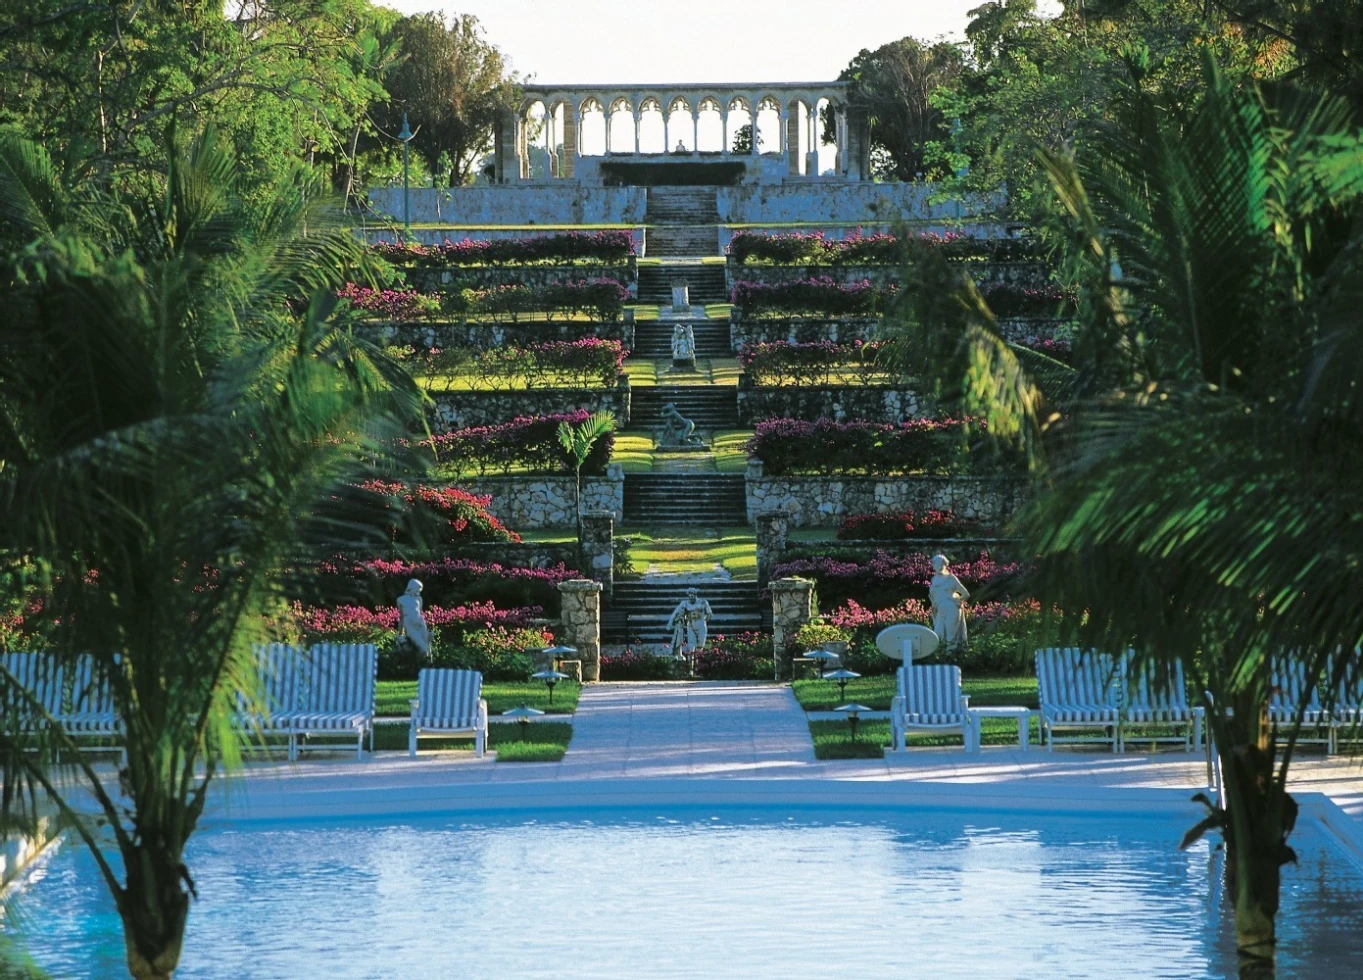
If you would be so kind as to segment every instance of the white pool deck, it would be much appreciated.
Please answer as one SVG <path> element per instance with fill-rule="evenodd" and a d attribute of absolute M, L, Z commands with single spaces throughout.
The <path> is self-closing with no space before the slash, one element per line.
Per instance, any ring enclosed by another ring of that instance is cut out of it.
<path fill-rule="evenodd" d="M 1090 747 L 1022 752 L 1012 747 L 986 747 L 977 755 L 958 749 L 913 749 L 877 760 L 815 761 L 804 713 L 788 687 L 755 683 L 602 683 L 585 687 L 574 719 L 574 738 L 566 757 L 559 763 L 496 763 L 492 753 L 480 760 L 468 752 L 423 752 L 414 760 L 404 752 L 382 752 L 360 762 L 347 753 L 326 754 L 297 763 L 256 763 L 226 782 L 213 815 L 230 820 L 412 813 L 612 800 L 697 801 L 761 797 L 775 800 L 880 801 L 987 802 L 1008 807 L 1181 805 L 1207 782 L 1202 753 L 1113 754 Z M 1314 752 L 1293 760 L 1292 792 L 1310 795 L 1338 821 L 1347 819 L 1346 833 L 1363 841 L 1363 757 L 1323 757 Z"/>

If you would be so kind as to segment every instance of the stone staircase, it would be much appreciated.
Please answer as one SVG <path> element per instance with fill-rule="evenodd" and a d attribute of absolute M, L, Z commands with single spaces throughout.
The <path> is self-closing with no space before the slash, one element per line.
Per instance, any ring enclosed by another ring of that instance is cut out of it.
<path fill-rule="evenodd" d="M 645 581 L 618 581 L 614 587 L 614 594 L 602 614 L 602 641 L 608 643 L 670 643 L 671 636 L 666 627 L 667 620 L 677 603 L 684 598 L 687 588 L 696 587 L 700 597 L 708 601 L 714 614 L 707 625 L 710 636 L 770 629 L 770 610 L 764 608 L 756 582 L 742 581 L 657 582 Z"/>
<path fill-rule="evenodd" d="M 703 226 L 651 226 L 646 233 L 645 258 L 663 258 L 661 259 L 710 256 L 718 254 L 717 226 Z"/>
<path fill-rule="evenodd" d="M 742 475 L 716 474 L 682 474 L 651 473 L 647 474 L 626 474 L 624 482 L 623 525 L 670 526 L 705 528 L 737 527 L 747 524 L 745 479 Z"/>
<path fill-rule="evenodd" d="M 708 431 L 740 429 L 736 385 L 688 385 L 666 386 L 637 386 L 631 390 L 630 428 L 654 429 L 662 425 L 662 409 L 668 403 L 674 404 L 682 416 L 696 423 L 697 429 Z"/>
<path fill-rule="evenodd" d="M 689 299 L 692 305 L 728 302 L 725 266 L 716 264 L 704 265 L 696 263 L 678 263 L 655 266 L 642 265 L 638 269 L 638 299 L 642 303 L 670 306 L 672 301 L 671 287 L 674 280 L 685 280 L 689 287 Z"/>
<path fill-rule="evenodd" d="M 664 321 L 636 321 L 634 343 L 630 356 L 650 359 L 671 358 L 672 323 Z M 690 321 L 696 345 L 696 355 L 700 358 L 732 358 L 734 354 L 731 345 L 730 329 L 727 321 Z M 636 392 L 644 389 L 636 388 Z"/>
<path fill-rule="evenodd" d="M 646 222 L 650 225 L 703 225 L 716 226 L 719 222 L 717 207 L 717 191 L 711 187 L 652 187 L 647 189 Z M 716 243 L 712 238 L 712 247 Z"/>

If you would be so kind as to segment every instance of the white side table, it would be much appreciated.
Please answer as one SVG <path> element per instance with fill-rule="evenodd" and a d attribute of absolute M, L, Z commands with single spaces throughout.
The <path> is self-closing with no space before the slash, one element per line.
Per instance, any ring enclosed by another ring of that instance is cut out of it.
<path fill-rule="evenodd" d="M 985 707 L 973 707 L 968 709 L 975 732 L 975 743 L 978 747 L 982 743 L 981 719 L 991 717 L 1006 717 L 1015 718 L 1018 726 L 1019 747 L 1022 752 L 1028 751 L 1029 743 L 1030 721 L 1034 713 L 1032 709 L 1019 706 L 989 706 Z"/>

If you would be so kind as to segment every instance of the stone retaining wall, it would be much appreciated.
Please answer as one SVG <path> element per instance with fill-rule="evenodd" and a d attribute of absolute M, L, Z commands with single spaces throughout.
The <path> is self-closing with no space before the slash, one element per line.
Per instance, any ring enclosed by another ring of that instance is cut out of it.
<path fill-rule="evenodd" d="M 573 491 L 574 479 L 572 475 L 499 475 L 493 476 L 461 478 L 456 484 L 471 493 L 491 497 L 488 510 L 510 527 L 519 531 L 553 528 L 576 528 L 573 510 Z M 617 522 L 623 518 L 624 473 L 618 463 L 608 466 L 606 476 L 583 476 L 581 510 L 586 511 L 610 512 Z"/>
<path fill-rule="evenodd" d="M 564 281 L 599 279 L 611 279 L 628 288 L 633 296 L 637 296 L 637 271 L 632 258 L 627 264 L 602 265 L 594 264 L 464 266 L 446 267 L 409 267 L 404 270 L 409 285 L 423 292 L 443 291 L 456 285 L 462 288 L 485 288 L 503 285 L 518 285 L 537 286 Z"/>
<path fill-rule="evenodd" d="M 366 242 L 395 242 L 401 240 L 413 240 L 424 245 L 439 245 L 446 241 L 481 240 L 501 240 L 550 236 L 570 231 L 593 231 L 606 229 L 546 226 L 542 227 L 489 226 L 485 227 L 459 225 L 454 227 L 414 228 L 408 234 L 390 226 L 363 228 L 360 233 Z M 635 256 L 645 255 L 646 229 L 643 225 L 628 227 L 623 225 L 613 230 L 627 231 L 630 235 Z M 453 220 L 446 209 L 443 220 Z"/>
<path fill-rule="evenodd" d="M 410 187 L 410 221 L 423 224 L 446 222 L 461 225 L 492 225 L 640 224 L 644 221 L 647 207 L 646 187 L 591 187 L 566 183 L 558 185 L 458 187 L 448 190 Z M 367 193 L 370 203 L 376 211 L 400 223 L 403 215 L 403 187 L 369 188 Z M 446 231 L 445 236 L 466 233 Z M 518 229 L 520 236 L 529 233 Z"/>
<path fill-rule="evenodd" d="M 893 513 L 908 510 L 949 509 L 963 519 L 992 524 L 1002 524 L 1022 500 L 1023 484 L 1011 478 L 950 476 L 848 477 L 805 476 L 760 477 L 760 464 L 750 463 L 746 484 L 749 521 L 764 512 L 783 511 L 789 515 L 790 527 L 838 527 L 846 515 L 865 513 Z"/>
<path fill-rule="evenodd" d="M 740 384 L 737 393 L 739 418 L 742 425 L 751 426 L 762 420 L 772 418 L 789 418 L 811 420 L 827 417 L 840 421 L 855 419 L 878 422 L 897 422 L 912 418 L 929 417 L 932 413 L 914 388 L 903 385 L 813 385 L 749 386 Z"/>
<path fill-rule="evenodd" d="M 367 322 L 361 329 L 372 341 L 381 345 L 412 346 L 420 348 L 469 347 L 484 349 L 513 345 L 517 346 L 556 341 L 572 341 L 589 337 L 620 340 L 627 349 L 634 346 L 634 323 L 631 315 L 618 320 L 606 322 L 570 321 L 532 322 Z"/>
<path fill-rule="evenodd" d="M 875 316 L 817 317 L 786 316 L 782 317 L 744 317 L 736 311 L 730 315 L 731 346 L 736 351 L 748 343 L 833 341 L 837 342 L 866 341 L 877 339 L 880 334 L 880 318 Z"/>
<path fill-rule="evenodd" d="M 551 543 L 529 542 L 517 543 L 486 542 L 464 545 L 459 548 L 456 557 L 469 558 L 484 563 L 497 563 L 507 566 L 538 568 L 552 567 L 561 563 L 570 568 L 576 568 L 578 564 L 578 551 L 575 543 Z"/>
<path fill-rule="evenodd" d="M 976 196 L 966 200 L 933 201 L 939 186 L 930 182 L 908 183 L 810 179 L 776 185 L 749 185 L 718 188 L 716 201 L 721 223 L 730 224 L 801 223 L 870 224 L 876 222 L 920 221 L 953 224 L 991 222 L 993 214 L 1000 213 L 1005 202 L 1001 193 L 986 197 Z"/>
<path fill-rule="evenodd" d="M 784 265 L 739 264 L 730 259 L 726 262 L 726 281 L 730 293 L 736 281 L 743 281 L 774 284 L 821 278 L 829 278 L 841 283 L 855 283 L 867 280 L 880 285 L 900 283 L 903 279 L 901 265 L 831 264 Z M 960 263 L 968 268 L 977 283 L 998 282 L 1025 284 L 1045 281 L 1047 272 L 1044 263 L 1028 261 L 998 262 L 971 261 Z"/>
<path fill-rule="evenodd" d="M 609 389 L 564 389 L 550 388 L 486 391 L 437 392 L 430 394 L 435 404 L 427 417 L 433 434 L 440 434 L 460 428 L 503 423 L 518 417 L 548 415 L 581 409 L 612 412 L 621 428 L 628 424 L 630 407 L 630 389 L 626 384 Z"/>

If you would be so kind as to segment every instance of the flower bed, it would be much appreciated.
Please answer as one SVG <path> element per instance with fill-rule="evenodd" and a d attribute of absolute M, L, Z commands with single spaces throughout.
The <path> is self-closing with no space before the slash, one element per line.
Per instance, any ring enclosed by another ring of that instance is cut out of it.
<path fill-rule="evenodd" d="M 757 423 L 754 434 L 745 447 L 750 457 L 762 461 L 766 477 L 793 474 L 892 474 L 917 472 L 942 473 L 965 461 L 968 429 L 966 421 L 916 419 L 894 424 L 862 422 L 838 422 L 824 418 L 816 420 L 776 419 Z"/>
<path fill-rule="evenodd" d="M 585 261 L 624 263 L 635 253 L 629 231 L 611 230 L 594 232 L 571 232 L 513 239 L 445 241 L 437 245 L 380 242 L 369 245 L 372 252 L 393 263 L 432 267 L 479 265 L 521 265 L 535 263 L 566 263 Z"/>
<path fill-rule="evenodd" d="M 323 605 L 357 604 L 387 607 L 402 593 L 411 577 L 423 581 L 423 598 L 428 604 L 449 607 L 490 603 L 501 610 L 537 606 L 556 614 L 560 600 L 557 584 L 581 576 L 563 563 L 540 569 L 451 557 L 420 561 L 373 559 L 357 560 L 338 557 L 319 566 L 317 583 Z"/>
<path fill-rule="evenodd" d="M 627 650 L 617 655 L 602 655 L 600 659 L 600 680 L 605 681 L 650 680 L 665 680 L 677 678 L 683 669 L 679 660 L 646 652 Z"/>
<path fill-rule="evenodd" d="M 1010 341 L 1016 345 L 1065 363 L 1069 363 L 1072 355 L 1072 344 L 1069 340 L 1029 336 Z"/>
<path fill-rule="evenodd" d="M 758 633 L 749 632 L 734 635 L 716 634 L 712 636 L 706 646 L 695 658 L 694 670 L 697 677 L 709 680 L 770 680 L 774 675 L 773 645 L 771 636 Z"/>
<path fill-rule="evenodd" d="M 336 293 L 338 298 L 349 301 L 352 308 L 375 318 L 394 321 L 430 320 L 442 316 L 464 315 L 507 316 L 514 322 L 521 314 L 593 314 L 605 321 L 613 321 L 619 318 L 630 295 L 627 288 L 614 279 L 595 278 L 528 284 L 510 284 L 481 289 L 473 288 L 455 289 L 437 294 L 425 294 L 409 288 L 377 290 L 350 283 Z"/>
<path fill-rule="evenodd" d="M 1064 316 L 1073 314 L 1077 298 L 1075 293 L 1052 283 L 1033 287 L 1004 282 L 990 282 L 981 287 L 979 291 L 996 317 Z"/>
<path fill-rule="evenodd" d="M 462 545 L 490 542 L 512 543 L 521 542 L 521 536 L 503 525 L 499 519 L 488 512 L 489 497 L 475 495 L 456 487 L 410 487 L 401 483 L 369 482 L 362 484 L 362 488 L 392 500 L 391 508 L 401 507 L 408 516 L 407 527 L 389 526 L 394 546 L 409 546 L 415 543 L 407 532 L 409 526 L 437 554 L 444 554 Z"/>
<path fill-rule="evenodd" d="M 508 471 L 517 468 L 539 473 L 573 473 L 573 462 L 558 441 L 557 434 L 560 423 L 580 424 L 590 416 L 590 411 L 579 411 L 532 417 L 520 417 L 503 424 L 469 427 L 434 436 L 420 444 L 434 449 L 438 463 L 475 469 L 481 475 Z M 596 442 L 582 469 L 584 475 L 603 474 L 613 452 L 614 436 L 609 432 Z"/>
<path fill-rule="evenodd" d="M 420 293 L 412 289 L 376 289 L 347 282 L 336 294 L 339 299 L 348 301 L 352 309 L 371 316 L 387 320 L 402 321 L 429 319 L 440 314 L 442 310 L 441 297 Z"/>
<path fill-rule="evenodd" d="M 388 349 L 396 358 L 409 365 L 415 375 L 434 391 L 449 386 L 457 376 L 462 386 L 472 389 L 508 390 L 516 388 L 565 387 L 580 388 L 613 386 L 621 375 L 628 352 L 620 341 L 588 337 L 575 340 L 500 346 L 479 350 L 466 347 L 420 348 L 409 346 Z"/>
<path fill-rule="evenodd" d="M 913 539 L 939 539 L 980 536 L 987 532 L 980 524 L 959 518 L 950 510 L 928 510 L 923 512 L 907 511 L 896 513 L 875 513 L 848 515 L 835 533 L 840 540 L 876 540 L 893 541 Z"/>
<path fill-rule="evenodd" d="M 981 673 L 1030 673 L 1033 668 L 1033 651 L 1053 644 L 1056 639 L 1039 603 L 1034 600 L 1016 600 L 1008 602 L 967 603 L 966 608 L 968 646 L 965 652 L 952 655 L 946 662 L 957 663 L 963 670 Z M 875 635 L 888 626 L 908 622 L 931 625 L 931 612 L 926 600 L 908 599 L 881 610 L 871 610 L 851 598 L 821 619 L 823 623 L 842 631 L 842 638 L 849 642 L 849 652 L 845 660 L 849 668 L 865 675 L 891 672 L 900 664 L 878 652 L 874 645 Z"/>
<path fill-rule="evenodd" d="M 775 342 L 748 344 L 739 351 L 738 360 L 746 374 L 748 383 L 755 385 L 792 385 L 827 384 L 841 371 L 849 369 L 864 371 L 871 369 L 884 343 L 876 341 L 868 343 L 857 340 L 842 344 L 825 340 L 806 343 Z"/>
<path fill-rule="evenodd" d="M 897 264 L 903 259 L 902 242 L 896 235 L 882 233 L 867 235 L 857 234 L 845 239 L 829 239 L 822 233 L 771 234 L 756 232 L 738 232 L 733 235 L 726 251 L 736 264 L 759 262 L 777 264 Z M 911 240 L 914 244 L 939 250 L 949 258 L 1001 262 L 1040 258 L 1041 250 L 1036 240 L 1020 238 L 981 238 L 953 233 L 914 236 Z"/>
<path fill-rule="evenodd" d="M 834 315 L 865 315 L 883 312 L 896 289 L 892 286 L 878 286 L 867 280 L 854 283 L 841 283 L 827 276 L 790 282 L 774 283 L 739 281 L 734 284 L 730 297 L 732 303 L 744 316 L 777 315 L 795 313 L 808 313 Z"/>
<path fill-rule="evenodd" d="M 821 605 L 836 606 L 853 599 L 870 608 L 879 608 L 901 602 L 906 596 L 923 597 L 933 574 L 930 556 L 924 553 L 899 554 L 878 549 L 869 560 L 862 562 L 823 557 L 799 558 L 777 564 L 772 571 L 773 579 L 794 576 L 816 580 Z M 1002 564 L 995 562 L 987 551 L 981 551 L 974 559 L 951 563 L 951 570 L 967 587 L 976 586 L 1017 571 L 1020 567 L 1017 563 Z"/>

